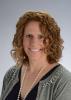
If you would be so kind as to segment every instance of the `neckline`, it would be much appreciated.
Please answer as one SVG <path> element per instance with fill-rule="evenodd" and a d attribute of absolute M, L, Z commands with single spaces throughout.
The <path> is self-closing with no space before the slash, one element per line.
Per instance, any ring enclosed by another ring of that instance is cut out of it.
<path fill-rule="evenodd" d="M 39 85 L 40 81 L 42 81 L 48 78 L 54 71 L 56 69 L 61 65 L 59 64 L 54 67 L 41 78 L 37 83 L 30 91 L 28 94 L 37 86 Z M 19 78 L 19 82 L 21 85 L 20 81 L 20 77 L 21 79 L 20 75 L 21 77 L 21 69 L 20 67 Z M 27 96 L 28 96 L 28 95 L 27 94 Z"/>
<path fill-rule="evenodd" d="M 40 80 L 41 81 L 45 79 L 49 76 L 51 75 L 49 74 L 52 74 L 56 68 L 57 68 L 61 65 L 59 64 L 54 67 L 42 77 Z"/>
<path fill-rule="evenodd" d="M 60 64 L 57 65 L 50 70 L 50 71 L 45 74 L 44 75 L 39 81 L 41 81 L 45 79 L 49 76 L 50 76 L 51 72 L 52 74 L 56 68 L 60 66 Z M 21 68 L 22 68 L 21 66 L 19 73 L 18 78 L 19 76 L 19 80 L 20 82 L 21 74 Z"/>

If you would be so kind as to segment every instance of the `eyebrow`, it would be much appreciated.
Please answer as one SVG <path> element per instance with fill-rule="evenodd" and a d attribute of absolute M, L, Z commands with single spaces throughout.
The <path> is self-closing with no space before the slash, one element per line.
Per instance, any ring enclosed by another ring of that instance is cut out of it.
<path fill-rule="evenodd" d="M 28 34 L 23 34 L 26 35 L 34 35 L 30 33 L 26 33 Z M 40 35 L 44 36 L 44 35 L 39 33 L 39 34 L 36 35 Z"/>

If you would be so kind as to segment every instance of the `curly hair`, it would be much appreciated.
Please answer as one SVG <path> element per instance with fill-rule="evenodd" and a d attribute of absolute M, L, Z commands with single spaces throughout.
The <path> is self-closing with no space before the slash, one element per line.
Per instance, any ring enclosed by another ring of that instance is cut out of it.
<path fill-rule="evenodd" d="M 36 21 L 40 23 L 39 27 L 41 31 L 44 36 L 44 40 L 43 42 L 46 49 L 45 48 L 45 52 L 47 56 L 47 61 L 50 63 L 54 63 L 59 61 L 62 56 L 63 44 L 64 41 L 63 40 L 60 35 L 60 29 L 53 17 L 52 17 L 47 13 L 39 11 L 29 11 L 27 12 L 19 18 L 19 19 L 16 25 L 16 32 L 13 39 L 12 46 L 13 44 L 13 49 L 11 51 L 11 55 L 17 63 L 18 64 L 29 63 L 29 61 L 28 57 L 25 52 L 23 46 L 23 40 L 24 30 L 27 24 L 32 21 Z M 47 40 L 49 40 L 49 45 L 47 45 Z"/>

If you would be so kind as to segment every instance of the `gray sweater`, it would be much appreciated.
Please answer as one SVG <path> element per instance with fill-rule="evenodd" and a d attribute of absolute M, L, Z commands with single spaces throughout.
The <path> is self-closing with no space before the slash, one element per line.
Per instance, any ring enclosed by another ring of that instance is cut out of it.
<path fill-rule="evenodd" d="M 55 69 L 51 74 L 52 75 L 50 75 L 45 79 L 40 81 L 39 83 L 37 96 L 36 100 L 71 100 L 71 73 L 65 68 L 60 64 L 60 66 Z M 3 81 L 2 93 L 1 94 L 0 100 L 5 100 L 5 99 L 10 92 L 14 86 L 19 80 L 18 75 L 19 75 L 20 67 L 16 66 L 13 66 L 5 75 Z"/>

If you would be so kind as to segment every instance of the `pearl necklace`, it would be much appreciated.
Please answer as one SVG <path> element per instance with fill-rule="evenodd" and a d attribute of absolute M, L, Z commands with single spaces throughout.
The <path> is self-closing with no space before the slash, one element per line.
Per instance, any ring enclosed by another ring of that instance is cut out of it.
<path fill-rule="evenodd" d="M 41 69 L 37 75 L 31 87 L 24 97 L 23 96 L 22 100 L 26 100 L 25 99 L 28 94 L 32 89 L 35 83 L 39 78 L 39 76 L 42 74 L 40 73 L 44 71 L 43 70 L 47 67 L 45 67 L 41 68 Z M 27 67 L 25 67 L 25 70 L 23 78 L 21 84 L 20 89 L 18 95 L 17 100 L 20 100 L 20 97 L 23 86 L 24 79 L 27 71 Z"/>

